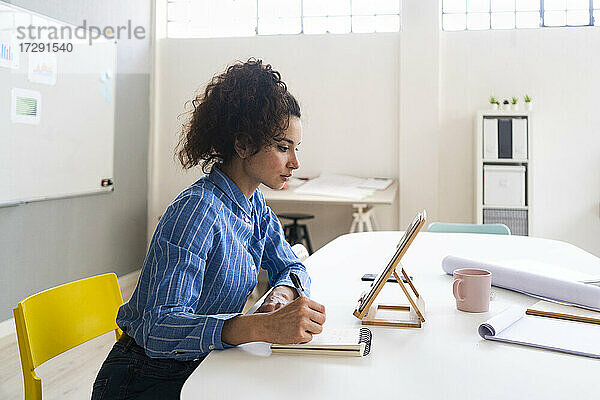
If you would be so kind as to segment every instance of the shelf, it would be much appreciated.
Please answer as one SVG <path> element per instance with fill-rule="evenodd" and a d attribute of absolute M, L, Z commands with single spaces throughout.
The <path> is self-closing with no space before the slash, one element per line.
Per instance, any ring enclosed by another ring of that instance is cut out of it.
<path fill-rule="evenodd" d="M 479 111 L 479 115 L 483 117 L 529 117 L 532 111 L 522 110 L 492 110 L 490 109 L 488 110 Z"/>
<path fill-rule="evenodd" d="M 486 205 L 482 205 L 482 209 L 507 209 L 524 210 L 528 210 L 529 207 L 527 206 L 500 206 Z"/>
<path fill-rule="evenodd" d="M 511 164 L 518 163 L 527 163 L 530 161 L 527 159 L 482 159 L 481 161 L 484 163 L 491 163 L 495 164 L 504 163 L 513 163 Z"/>
<path fill-rule="evenodd" d="M 532 233 L 532 219 L 535 212 L 533 208 L 532 177 L 531 171 L 534 153 L 531 146 L 532 130 L 531 110 L 491 110 L 478 110 L 475 120 L 474 129 L 475 136 L 474 145 L 474 178 L 475 222 L 479 224 L 484 223 L 503 223 L 508 226 L 512 233 L 516 235 L 528 235 Z M 499 193 L 516 195 L 518 190 L 520 196 L 516 198 L 512 196 L 495 198 L 500 202 L 503 198 L 512 199 L 518 204 L 525 200 L 524 206 L 513 206 L 484 204 L 485 183 L 491 186 L 487 189 L 493 189 Z M 506 135 L 511 135 L 515 146 L 512 153 L 498 152 L 502 142 L 503 149 L 509 145 Z M 510 172 L 517 172 L 508 169 L 524 170 L 524 177 L 513 175 L 500 175 L 500 169 L 506 169 L 506 174 Z M 490 175 L 488 182 L 484 182 L 486 171 L 492 169 L 498 169 L 495 181 Z M 498 122 L 497 127 L 494 120 L 512 119 L 512 123 Z M 512 155 L 514 158 L 498 158 L 497 154 Z M 506 189 L 500 183 L 500 178 L 507 178 Z M 489 135 L 483 135 L 486 129 L 490 130 Z M 493 152 L 485 152 L 486 147 Z M 524 190 L 524 199 L 520 192 Z M 504 135 L 501 143 L 500 134 Z M 506 192 L 510 186 L 511 193 Z M 494 138 L 494 134 L 499 137 Z"/>

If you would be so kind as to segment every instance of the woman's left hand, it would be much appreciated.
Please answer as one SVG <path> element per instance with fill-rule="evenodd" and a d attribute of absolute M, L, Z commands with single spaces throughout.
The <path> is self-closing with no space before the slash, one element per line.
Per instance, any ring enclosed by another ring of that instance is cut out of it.
<path fill-rule="evenodd" d="M 262 304 L 256 311 L 256 313 L 265 313 L 274 311 L 284 306 L 292 301 L 296 296 L 295 290 L 290 287 L 286 286 L 276 286 L 270 293 L 266 298 Z"/>

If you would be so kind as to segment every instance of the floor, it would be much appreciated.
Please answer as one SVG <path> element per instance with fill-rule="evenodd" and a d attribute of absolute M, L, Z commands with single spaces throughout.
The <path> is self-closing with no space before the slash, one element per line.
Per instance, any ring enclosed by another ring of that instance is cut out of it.
<path fill-rule="evenodd" d="M 98 370 L 115 341 L 115 337 L 112 331 L 64 353 L 48 361 L 36 369 L 36 373 L 42 380 L 43 399 L 50 399 L 72 400 L 89 399 L 91 395 L 91 388 Z M 6 400 L 13 399 L 24 399 L 22 375 L 15 334 L 0 338 L 0 399 Z M 139 271 L 119 278 L 119 282 L 124 299 L 128 300 L 133 292 Z M 259 299 L 266 290 L 264 283 L 260 285 L 252 294 L 248 300 L 245 309 L 246 310 Z"/>

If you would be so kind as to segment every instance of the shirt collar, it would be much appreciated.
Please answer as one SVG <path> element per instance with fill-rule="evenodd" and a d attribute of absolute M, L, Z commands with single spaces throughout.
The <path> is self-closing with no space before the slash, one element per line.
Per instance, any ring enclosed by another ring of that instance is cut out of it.
<path fill-rule="evenodd" d="M 215 165 L 214 165 L 208 177 L 224 194 L 237 204 L 240 209 L 249 216 L 252 216 L 252 205 L 250 201 L 242 192 L 234 182 L 223 172 Z"/>

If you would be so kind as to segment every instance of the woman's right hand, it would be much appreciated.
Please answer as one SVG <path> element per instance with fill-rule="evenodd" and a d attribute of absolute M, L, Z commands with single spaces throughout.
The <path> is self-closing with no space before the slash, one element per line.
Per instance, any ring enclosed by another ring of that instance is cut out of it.
<path fill-rule="evenodd" d="M 301 296 L 286 305 L 272 312 L 264 314 L 263 328 L 264 332 L 263 334 L 267 342 L 281 344 L 289 344 L 304 343 L 310 341 L 313 335 L 321 333 L 326 319 L 324 306 L 305 296 Z"/>
<path fill-rule="evenodd" d="M 286 305 L 267 313 L 257 313 L 246 315 L 239 315 L 224 322 L 221 335 L 222 341 L 230 345 L 237 345 L 245 343 L 258 341 L 281 344 L 289 344 L 304 343 L 310 341 L 313 335 L 321 333 L 325 318 L 325 307 L 307 297 L 301 296 Z"/>

